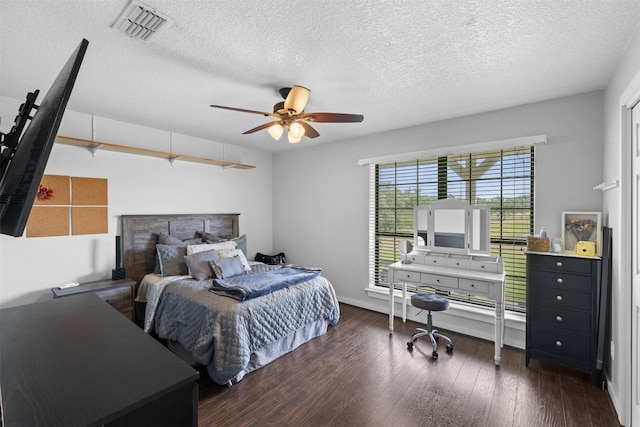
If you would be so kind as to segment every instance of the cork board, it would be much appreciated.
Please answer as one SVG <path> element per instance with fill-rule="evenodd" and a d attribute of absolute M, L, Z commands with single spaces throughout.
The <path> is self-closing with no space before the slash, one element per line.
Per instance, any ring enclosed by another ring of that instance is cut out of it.
<path fill-rule="evenodd" d="M 90 178 L 49 175 L 44 175 L 41 182 L 42 186 L 52 190 L 52 197 L 47 200 L 36 199 L 27 224 L 27 237 L 37 237 L 91 234 L 108 234 L 108 180 L 101 178 Z"/>
<path fill-rule="evenodd" d="M 107 179 L 75 177 L 71 177 L 72 189 L 72 205 L 100 205 L 104 206 L 108 204 L 108 200 Z"/>
<path fill-rule="evenodd" d="M 70 230 L 69 226 L 70 206 L 34 206 L 31 211 L 27 224 L 27 237 L 65 236 L 69 234 Z"/>
<path fill-rule="evenodd" d="M 42 200 L 36 197 L 34 205 L 70 205 L 70 176 L 48 175 L 44 175 L 40 184 L 42 186 L 52 190 L 52 197 L 47 200 Z"/>
<path fill-rule="evenodd" d="M 71 207 L 72 233 L 74 235 L 95 234 L 108 233 L 108 207 Z"/>

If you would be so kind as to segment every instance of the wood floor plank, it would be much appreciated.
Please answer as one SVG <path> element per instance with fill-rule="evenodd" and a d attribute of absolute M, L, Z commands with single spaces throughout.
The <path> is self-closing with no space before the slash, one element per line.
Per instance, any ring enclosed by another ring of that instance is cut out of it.
<path fill-rule="evenodd" d="M 446 354 L 443 344 L 439 344 L 439 360 L 431 359 L 431 343 L 421 338 L 410 352 L 405 345 L 417 323 L 395 319 L 393 335 L 388 333 L 388 318 L 385 314 L 341 304 L 341 320 L 326 333 L 262 368 L 245 376 L 241 382 L 230 387 L 216 385 L 208 377 L 205 369 L 201 369 L 199 384 L 199 426 L 439 426 L 513 426 L 532 427 L 543 426 L 618 427 L 619 423 L 607 392 L 592 384 L 588 375 L 549 363 L 532 360 L 528 369 L 524 364 L 524 351 L 508 347 L 503 348 L 501 365 L 497 368 L 493 362 L 494 346 L 491 342 L 447 331 L 440 331 L 454 340 L 453 354 Z"/>

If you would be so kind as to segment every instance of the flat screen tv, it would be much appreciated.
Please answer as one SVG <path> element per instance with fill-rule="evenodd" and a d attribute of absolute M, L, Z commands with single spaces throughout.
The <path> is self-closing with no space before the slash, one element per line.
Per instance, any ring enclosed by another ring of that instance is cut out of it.
<path fill-rule="evenodd" d="M 30 213 L 65 110 L 89 42 L 83 39 L 63 67 L 39 106 L 34 105 L 39 91 L 27 95 L 25 102 L 20 108 L 13 127 L 9 133 L 1 135 L 0 170 L 0 233 L 16 237 L 22 236 Z M 34 108 L 36 114 L 30 114 Z"/>

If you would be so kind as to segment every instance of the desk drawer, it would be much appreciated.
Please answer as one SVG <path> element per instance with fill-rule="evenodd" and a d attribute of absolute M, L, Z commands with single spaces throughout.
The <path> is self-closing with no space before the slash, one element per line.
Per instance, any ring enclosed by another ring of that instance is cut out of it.
<path fill-rule="evenodd" d="M 489 293 L 490 283 L 482 281 L 469 279 L 465 279 L 461 278 L 459 281 L 459 289 L 469 291 L 485 293 Z"/>
<path fill-rule="evenodd" d="M 436 287 L 458 288 L 458 278 L 454 277 L 447 276 L 428 273 L 421 273 L 420 281 L 424 284 L 429 285 Z"/>
<path fill-rule="evenodd" d="M 447 264 L 447 257 L 446 255 L 438 254 L 431 254 L 424 257 L 424 261 L 423 261 L 425 265 L 440 266 L 446 266 Z"/>
<path fill-rule="evenodd" d="M 398 270 L 396 274 L 395 275 L 395 281 L 398 282 L 411 282 L 420 283 L 421 281 L 421 273 L 419 272 L 410 271 L 402 270 Z"/>

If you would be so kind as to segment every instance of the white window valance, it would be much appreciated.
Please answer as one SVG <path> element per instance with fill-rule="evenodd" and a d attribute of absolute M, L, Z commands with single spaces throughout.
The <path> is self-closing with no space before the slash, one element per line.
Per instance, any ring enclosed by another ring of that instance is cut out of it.
<path fill-rule="evenodd" d="M 372 164 L 376 164 L 411 160 L 455 154 L 463 152 L 477 152 L 487 150 L 492 150 L 522 146 L 533 145 L 541 143 L 547 144 L 547 135 L 538 135 L 516 138 L 453 146 L 449 147 L 436 148 L 428 150 L 414 152 L 394 154 L 376 157 L 361 159 L 358 160 L 358 165 L 362 166 Z"/>

